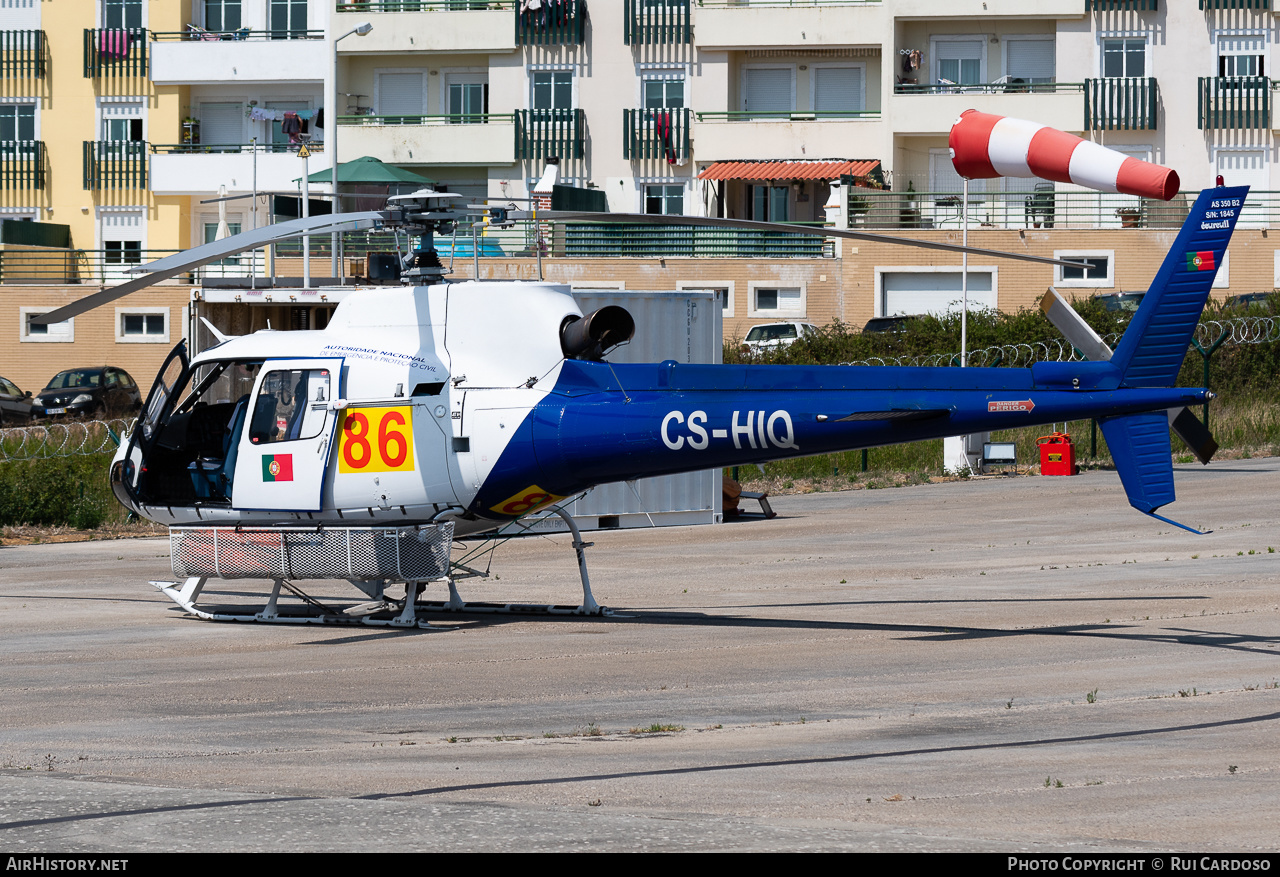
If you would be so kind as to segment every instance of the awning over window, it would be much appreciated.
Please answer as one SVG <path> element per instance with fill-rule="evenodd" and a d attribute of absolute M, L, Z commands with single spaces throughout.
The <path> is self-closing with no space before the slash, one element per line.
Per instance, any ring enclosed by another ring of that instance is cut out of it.
<path fill-rule="evenodd" d="M 698 175 L 698 179 L 713 180 L 773 181 L 780 180 L 806 180 L 810 179 L 835 180 L 844 174 L 863 178 L 879 170 L 880 160 L 852 160 L 802 161 L 729 161 L 712 163 Z"/>

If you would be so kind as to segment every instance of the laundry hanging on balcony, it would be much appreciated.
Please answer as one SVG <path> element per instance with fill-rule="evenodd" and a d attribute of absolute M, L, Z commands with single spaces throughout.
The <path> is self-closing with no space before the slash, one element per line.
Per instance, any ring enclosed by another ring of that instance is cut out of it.
<path fill-rule="evenodd" d="M 985 179 L 999 177 L 1036 177 L 1057 182 L 1068 182 L 1106 192 L 1127 194 L 1167 201 L 1177 195 L 1180 179 L 1174 170 L 1135 158 L 1041 124 L 971 110 L 964 111 L 951 128 L 949 143 L 952 162 L 957 173 L 969 179 Z"/>
<path fill-rule="evenodd" d="M 109 57 L 117 57 L 122 58 L 128 56 L 131 45 L 131 36 L 128 30 L 120 29 L 102 30 L 99 35 L 99 54 Z"/>

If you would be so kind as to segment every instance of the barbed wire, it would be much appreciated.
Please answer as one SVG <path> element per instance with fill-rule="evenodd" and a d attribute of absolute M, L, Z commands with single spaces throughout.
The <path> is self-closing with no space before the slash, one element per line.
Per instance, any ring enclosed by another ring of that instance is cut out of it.
<path fill-rule="evenodd" d="M 95 454 L 114 450 L 123 436 L 127 435 L 135 423 L 134 419 L 115 418 L 106 420 L 57 422 L 23 427 L 0 428 L 0 463 L 34 459 Z"/>
<path fill-rule="evenodd" d="M 1001 345 L 970 349 L 967 363 L 972 367 L 1026 367 L 1036 362 L 1060 362 L 1081 361 L 1085 358 L 1070 344 L 1063 339 Z M 1198 325 L 1193 337 L 1204 347 L 1213 346 L 1221 337 L 1223 345 L 1261 344 L 1280 341 L 1280 317 L 1263 316 L 1204 321 Z M 838 365 L 867 366 L 943 367 L 960 365 L 959 352 L 894 356 L 870 357 L 864 360 L 840 362 Z M 1114 351 L 1122 333 L 1109 333 L 1101 338 Z"/>

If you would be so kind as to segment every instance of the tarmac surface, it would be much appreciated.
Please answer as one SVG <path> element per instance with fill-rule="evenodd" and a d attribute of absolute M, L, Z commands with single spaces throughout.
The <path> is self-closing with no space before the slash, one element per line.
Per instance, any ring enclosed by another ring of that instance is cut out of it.
<path fill-rule="evenodd" d="M 172 578 L 165 539 L 0 548 L 0 851 L 17 852 L 615 850 L 1274 851 L 1280 765 L 1280 458 L 1177 467 L 1179 501 L 1163 511 L 1213 533 L 1198 537 L 1132 511 L 1113 472 L 1066 478 L 1010 478 L 776 498 L 777 520 L 587 535 L 595 597 L 618 611 L 610 619 L 434 614 L 434 630 L 212 623 L 189 618 L 146 582 Z M 493 579 L 461 583 L 467 599 L 570 603 L 581 596 L 568 536 L 513 540 L 497 550 Z M 322 600 L 360 597 L 324 582 L 313 592 Z M 230 582 L 228 600 L 258 593 L 259 582 Z"/>

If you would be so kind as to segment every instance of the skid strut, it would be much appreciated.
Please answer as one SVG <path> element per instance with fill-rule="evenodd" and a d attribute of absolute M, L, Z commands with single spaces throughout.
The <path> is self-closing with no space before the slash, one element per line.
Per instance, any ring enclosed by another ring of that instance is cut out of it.
<path fill-rule="evenodd" d="M 554 506 L 546 510 L 564 520 L 572 536 L 584 596 L 580 605 L 468 602 L 461 599 L 454 576 L 448 575 L 448 553 L 452 524 L 405 528 L 350 528 L 337 532 L 332 528 L 288 529 L 170 528 L 174 572 L 185 576 L 181 583 L 156 581 L 151 583 L 184 610 L 204 620 L 296 624 L 365 625 L 433 629 L 427 621 L 418 618 L 420 611 L 607 616 L 613 612 L 597 603 L 591 591 L 584 550 L 594 544 L 584 541 L 575 521 L 562 507 Z M 209 580 L 242 578 L 269 579 L 273 584 L 265 605 L 259 611 L 226 609 L 211 611 L 196 605 Z M 298 578 L 345 578 L 374 600 L 345 608 L 327 607 L 296 586 Z M 447 586 L 449 597 L 443 601 L 419 600 L 424 587 L 435 582 Z M 406 586 L 403 601 L 385 597 L 385 587 L 396 583 Z M 286 590 L 305 605 L 281 610 L 281 592 Z M 422 543 L 434 545 L 434 562 L 423 552 Z"/>

